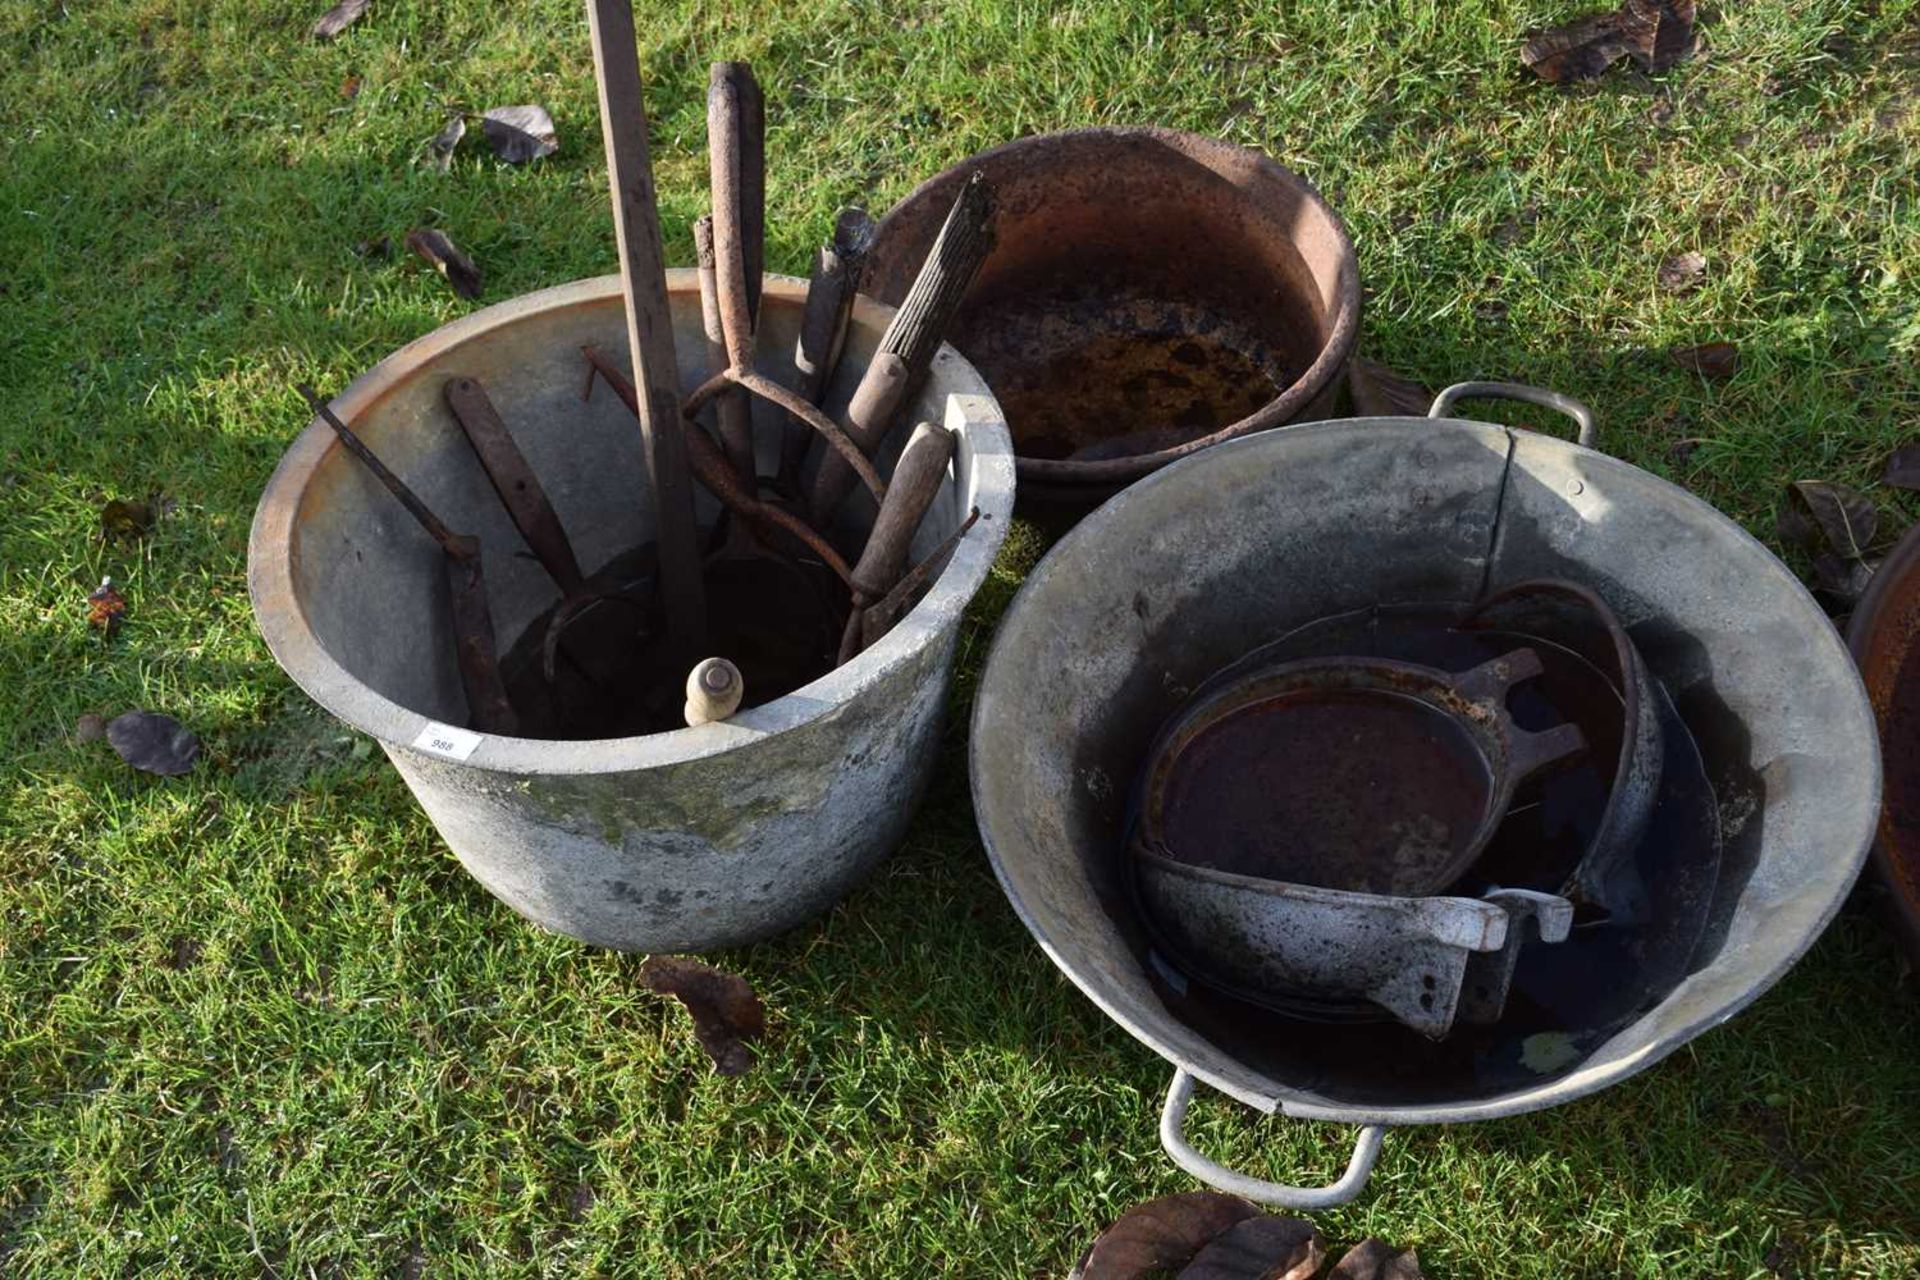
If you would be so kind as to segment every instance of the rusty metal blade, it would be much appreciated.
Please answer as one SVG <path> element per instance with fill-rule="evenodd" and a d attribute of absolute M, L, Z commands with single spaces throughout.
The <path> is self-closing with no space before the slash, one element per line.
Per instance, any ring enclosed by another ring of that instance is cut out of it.
<path fill-rule="evenodd" d="M 573 596 L 583 588 L 584 575 L 550 499 L 478 380 L 468 377 L 454 377 L 444 385 L 444 398 L 461 426 L 513 522 L 539 562 L 566 595 Z"/>
<path fill-rule="evenodd" d="M 495 636 L 485 589 L 479 539 L 458 534 L 447 555 L 447 573 L 458 666 L 474 727 L 486 732 L 511 735 L 518 733 L 518 718 L 508 698 L 498 664 Z"/>

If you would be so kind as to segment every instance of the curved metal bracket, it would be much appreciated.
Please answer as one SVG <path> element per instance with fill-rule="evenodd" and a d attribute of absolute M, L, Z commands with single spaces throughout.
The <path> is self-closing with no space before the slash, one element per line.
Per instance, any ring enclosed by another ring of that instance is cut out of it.
<path fill-rule="evenodd" d="M 1261 1204 L 1306 1211 L 1330 1208 L 1352 1201 L 1362 1190 L 1379 1157 L 1385 1127 L 1369 1124 L 1360 1128 L 1352 1157 L 1338 1181 L 1323 1187 L 1300 1187 L 1261 1180 L 1229 1169 L 1194 1150 L 1183 1136 L 1184 1123 L 1196 1079 L 1185 1067 L 1177 1067 L 1161 1116 L 1160 1137 L 1167 1154 L 1186 1172 L 1217 1189 Z"/>

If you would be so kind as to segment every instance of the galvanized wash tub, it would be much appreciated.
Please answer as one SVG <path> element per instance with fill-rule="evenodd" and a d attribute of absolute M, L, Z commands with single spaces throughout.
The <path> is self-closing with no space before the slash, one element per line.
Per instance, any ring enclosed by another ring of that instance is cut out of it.
<path fill-rule="evenodd" d="M 1283 424 L 1330 416 L 1359 330 L 1360 291 L 1355 251 L 1338 216 L 1309 182 L 1261 152 L 1200 135 L 1151 127 L 1101 127 L 1020 138 L 972 156 L 922 184 L 885 216 L 877 231 L 862 289 L 883 302 L 899 305 L 963 182 L 983 172 L 995 190 L 995 246 L 969 290 L 949 338 L 993 386 L 1015 437 L 1023 512 L 1055 524 L 1069 522 L 1140 476 L 1212 443 Z"/>
<path fill-rule="evenodd" d="M 1051 550 L 1004 616 L 975 703 L 970 766 L 978 820 L 992 863 L 1014 907 L 1056 964 L 1109 1015 L 1175 1066 L 1161 1138 L 1181 1166 L 1214 1185 L 1276 1204 L 1320 1208 L 1357 1195 L 1378 1155 L 1383 1126 L 1480 1120 L 1534 1111 L 1585 1096 L 1642 1070 L 1754 1000 L 1810 945 L 1848 894 L 1873 834 L 1881 785 L 1871 712 L 1838 635 L 1793 575 L 1744 530 L 1683 490 L 1594 450 L 1536 433 L 1446 417 L 1447 393 L 1430 419 L 1384 418 L 1302 425 L 1229 442 L 1177 463 L 1110 500 Z M 1689 973 L 1657 1004 L 1530 1082 L 1485 1089 L 1459 1073 L 1391 1077 L 1329 1071 L 1315 1058 L 1311 1027 L 1256 1066 L 1247 1052 L 1174 1016 L 1156 983 L 1120 870 L 1129 788 L 1155 730 L 1211 672 L 1304 621 L 1378 602 L 1471 600 L 1492 586 L 1543 576 L 1582 581 L 1617 613 L 1699 742 L 1718 793 L 1726 837 L 1715 897 Z M 1196 1079 L 1264 1111 L 1362 1126 L 1347 1174 L 1327 1187 L 1290 1187 L 1227 1170 L 1189 1147 L 1181 1128 Z"/>
<path fill-rule="evenodd" d="M 306 692 L 336 717 L 377 739 L 461 862 L 493 893 L 530 920 L 597 946 L 649 951 L 701 950 L 749 942 L 802 922 L 833 904 L 899 842 L 931 768 L 961 615 L 1004 538 L 1014 496 L 1011 446 L 992 395 L 964 359 L 943 348 L 911 413 L 959 431 L 953 474 L 915 538 L 915 557 L 927 554 L 977 506 L 982 516 L 917 607 L 872 649 L 798 690 L 718 724 L 647 736 L 589 741 L 543 741 L 466 732 L 439 550 L 317 420 L 292 444 L 265 490 L 252 528 L 248 576 L 257 620 L 277 660 Z M 455 373 L 479 377 L 549 493 L 588 573 L 650 537 L 653 517 L 634 418 L 604 387 L 582 404 L 582 344 L 595 344 L 624 367 L 627 349 L 620 280 L 612 275 L 549 289 L 481 310 L 401 348 L 337 396 L 335 410 L 443 519 L 484 542 L 490 607 L 502 650 L 558 597 L 552 582 L 531 559 L 442 399 L 442 384 Z M 761 318 L 763 372 L 790 379 L 774 354 L 793 351 L 806 283 L 767 276 Z M 668 273 L 682 386 L 694 386 L 705 351 L 694 271 Z M 863 298 L 856 306 L 829 406 L 849 394 L 891 314 Z M 765 470 L 776 459 L 781 424 L 756 400 L 754 427 Z M 872 502 L 863 492 L 847 503 L 849 521 L 870 521 Z M 887 474 L 905 431 L 876 463 Z M 718 509 L 700 490 L 703 523 Z"/>

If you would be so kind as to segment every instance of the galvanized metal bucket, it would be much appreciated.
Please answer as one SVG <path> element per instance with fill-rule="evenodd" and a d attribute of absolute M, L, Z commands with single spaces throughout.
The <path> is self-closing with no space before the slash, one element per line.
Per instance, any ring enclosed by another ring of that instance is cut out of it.
<path fill-rule="evenodd" d="M 878 645 L 799 690 L 717 724 L 635 738 L 549 742 L 470 732 L 454 659 L 440 552 L 318 421 L 295 440 L 265 490 L 252 527 L 248 574 L 257 620 L 278 662 L 323 708 L 379 741 L 460 861 L 493 893 L 530 920 L 588 943 L 632 951 L 694 951 L 746 943 L 800 923 L 831 906 L 899 842 L 932 766 L 961 615 L 1004 538 L 1013 503 L 1013 454 L 993 396 L 962 357 L 943 348 L 911 413 L 958 430 L 952 474 L 915 538 L 915 558 L 928 554 L 977 507 L 982 515 L 918 605 Z M 357 380 L 334 401 L 340 415 L 434 510 L 487 547 L 489 605 L 503 647 L 557 599 L 553 583 L 530 558 L 441 396 L 454 373 L 480 377 L 553 500 L 588 572 L 650 538 L 653 517 L 636 424 L 617 399 L 603 390 L 582 404 L 584 343 L 626 362 L 625 323 L 619 277 L 605 276 L 535 293 L 474 313 L 401 349 Z M 806 283 L 767 276 L 759 327 L 764 372 L 784 379 L 777 354 L 793 351 Z M 668 273 L 682 383 L 692 388 L 705 350 L 694 271 Z M 891 311 L 861 298 L 829 404 L 846 397 L 875 349 Z M 754 427 L 764 469 L 770 472 L 783 424 L 756 401 Z M 848 503 L 848 520 L 869 522 L 873 505 L 863 492 Z M 889 473 L 904 431 L 876 465 Z M 718 509 L 702 494 L 703 521 Z"/>
<path fill-rule="evenodd" d="M 1303 425 L 1223 443 L 1144 479 L 1089 516 L 1042 560 L 1004 617 L 975 703 L 970 766 L 978 820 L 992 863 L 1015 909 L 1054 961 L 1104 1011 L 1175 1066 L 1160 1133 L 1172 1158 L 1205 1182 L 1273 1204 L 1316 1209 L 1357 1195 L 1378 1156 L 1384 1126 L 1471 1121 L 1531 1112 L 1585 1096 L 1639 1072 L 1757 998 L 1811 945 L 1848 893 L 1874 834 L 1881 780 L 1871 711 L 1838 635 L 1795 577 L 1743 529 L 1685 491 L 1592 449 L 1535 433 L 1449 417 L 1458 387 L 1436 401 L 1431 419 L 1383 418 Z M 1703 749 L 1727 828 L 1717 891 L 1689 972 L 1662 1000 L 1532 1083 L 1483 1089 L 1449 1075 L 1377 1085 L 1337 1074 L 1254 1064 L 1173 1015 L 1158 989 L 1121 875 L 1129 785 L 1156 730 L 1212 672 L 1305 621 L 1379 602 L 1472 600 L 1490 587 L 1539 577 L 1569 578 L 1593 588 L 1618 615 Z M 1324 1187 L 1285 1186 L 1224 1168 L 1191 1148 L 1181 1130 L 1197 1079 L 1261 1110 L 1361 1126 L 1346 1174 Z M 1530 390 L 1468 383 L 1477 392 L 1553 399 Z"/>

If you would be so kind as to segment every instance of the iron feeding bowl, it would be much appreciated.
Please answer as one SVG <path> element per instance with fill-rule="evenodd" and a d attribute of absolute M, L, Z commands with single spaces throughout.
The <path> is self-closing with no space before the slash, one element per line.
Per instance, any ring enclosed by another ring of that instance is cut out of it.
<path fill-rule="evenodd" d="M 992 183 L 996 242 L 969 291 L 947 339 L 981 372 L 1004 411 L 1015 442 L 1021 512 L 1057 524 L 1068 523 L 1130 482 L 1181 456 L 1235 436 L 1332 414 L 1358 332 L 1361 301 L 1355 250 L 1338 216 L 1310 182 L 1258 151 L 1203 136 L 1160 128 L 1106 126 L 1026 137 L 991 148 L 926 181 L 890 211 L 877 229 L 861 289 L 882 302 L 899 306 L 962 185 L 978 172 Z"/>
<path fill-rule="evenodd" d="M 970 746 L 972 787 L 982 836 L 1005 893 L 1049 956 L 1106 1013 L 1175 1066 L 1160 1133 L 1170 1156 L 1204 1182 L 1269 1203 L 1312 1209 L 1358 1195 L 1378 1155 L 1384 1126 L 1483 1120 L 1535 1111 L 1584 1097 L 1641 1071 L 1758 998 L 1811 945 L 1849 893 L 1873 836 L 1881 793 L 1873 715 L 1841 639 L 1794 575 L 1739 526 L 1683 490 L 1602 453 L 1554 437 L 1448 416 L 1465 393 L 1551 400 L 1550 392 L 1468 383 L 1436 399 L 1431 419 L 1381 418 L 1310 424 L 1238 439 L 1182 460 L 1115 497 L 1059 542 L 1029 577 L 1002 621 L 976 699 Z M 1574 580 L 1594 590 L 1617 614 L 1699 745 L 1727 822 L 1707 923 L 1682 977 L 1598 1033 L 1548 1036 L 1506 1070 L 1486 1053 L 1447 1055 L 1449 1044 L 1334 1056 L 1338 1030 L 1295 1023 L 1262 1042 L 1227 1018 L 1207 1022 L 1184 989 L 1167 980 L 1124 884 L 1129 789 L 1155 732 L 1212 673 L 1277 635 L 1315 619 L 1384 602 L 1458 601 L 1539 576 Z M 1196 1079 L 1264 1111 L 1362 1126 L 1347 1173 L 1327 1187 L 1294 1187 L 1235 1173 L 1193 1150 L 1181 1132 Z"/>

